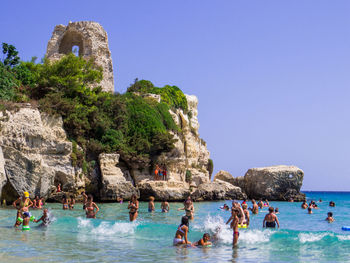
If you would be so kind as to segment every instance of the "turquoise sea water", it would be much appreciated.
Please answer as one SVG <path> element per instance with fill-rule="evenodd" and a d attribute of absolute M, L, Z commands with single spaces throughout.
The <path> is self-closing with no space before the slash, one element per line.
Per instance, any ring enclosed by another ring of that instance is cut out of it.
<path fill-rule="evenodd" d="M 251 217 L 251 227 L 240 231 L 239 244 L 238 248 L 232 249 L 232 232 L 224 223 L 230 217 L 229 213 L 217 209 L 225 202 L 209 202 L 195 203 L 196 212 L 194 221 L 190 223 L 189 241 L 198 241 L 204 232 L 212 233 L 219 225 L 223 229 L 219 234 L 219 241 L 211 248 L 181 248 L 172 246 L 172 242 L 183 212 L 175 209 L 182 207 L 182 203 L 170 203 L 171 211 L 167 213 L 160 213 L 160 203 L 156 203 L 157 212 L 147 213 L 147 203 L 140 203 L 140 211 L 138 219 L 135 223 L 128 222 L 127 203 L 121 204 L 99 204 L 100 210 L 96 219 L 85 219 L 81 204 L 77 204 L 73 211 L 63 211 L 61 204 L 47 204 L 55 221 L 46 228 L 39 228 L 36 223 L 31 223 L 32 230 L 28 232 L 19 231 L 12 228 L 15 220 L 16 210 L 9 208 L 0 208 L 0 262 L 184 262 L 350 262 L 350 232 L 341 231 L 341 226 L 350 225 L 350 193 L 306 192 L 308 200 L 317 200 L 321 198 L 323 202 L 318 204 L 321 209 L 313 210 L 314 214 L 308 215 L 306 210 L 300 208 L 301 203 L 273 202 L 269 204 L 280 209 L 279 220 L 282 227 L 278 230 L 270 230 L 262 229 L 262 221 L 267 209 L 265 207 L 259 215 Z M 335 222 L 330 224 L 325 221 L 328 211 L 333 211 Z M 32 214 L 38 218 L 42 215 L 40 210 L 31 210 Z M 332 208 L 328 206 L 330 200 L 335 201 L 336 207 Z M 231 201 L 226 202 L 230 205 Z"/>

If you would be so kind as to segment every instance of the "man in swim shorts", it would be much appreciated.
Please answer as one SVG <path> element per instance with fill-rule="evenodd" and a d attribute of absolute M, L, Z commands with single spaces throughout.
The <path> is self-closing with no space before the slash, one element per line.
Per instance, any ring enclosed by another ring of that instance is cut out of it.
<path fill-rule="evenodd" d="M 251 210 L 253 214 L 258 214 L 259 213 L 259 209 L 258 205 L 257 205 L 255 200 L 253 198 L 252 201 L 251 200 L 253 207 L 249 209 Z"/>
<path fill-rule="evenodd" d="M 274 213 L 274 209 L 273 207 L 269 207 L 269 212 L 265 217 L 263 221 L 263 227 L 270 228 L 275 228 L 277 223 L 278 228 L 280 227 L 277 215 Z"/>

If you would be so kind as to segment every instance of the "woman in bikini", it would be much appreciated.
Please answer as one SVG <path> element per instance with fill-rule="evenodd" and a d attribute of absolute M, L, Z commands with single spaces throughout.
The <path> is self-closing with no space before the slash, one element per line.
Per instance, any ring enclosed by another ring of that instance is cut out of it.
<path fill-rule="evenodd" d="M 232 211 L 232 215 L 233 219 L 231 225 L 230 223 L 230 228 L 232 228 L 234 230 L 233 235 L 233 245 L 234 247 L 237 246 L 239 235 L 239 220 L 238 216 L 239 214 L 239 210 L 237 208 L 233 208 Z"/>
<path fill-rule="evenodd" d="M 71 195 L 70 198 L 69 205 L 69 209 L 72 210 L 74 209 L 75 201 L 75 199 L 73 195 Z"/>
<path fill-rule="evenodd" d="M 138 213 L 139 203 L 137 199 L 136 195 L 132 195 L 131 199 L 128 206 L 129 212 L 129 218 L 131 222 L 137 219 Z"/>
<path fill-rule="evenodd" d="M 38 198 L 40 197 L 38 196 L 37 195 L 33 201 L 33 208 L 42 209 L 43 201 L 42 203 L 42 198 Z"/>
<path fill-rule="evenodd" d="M 85 209 L 86 213 L 86 218 L 96 218 L 96 215 L 99 210 L 98 206 L 93 202 L 93 199 L 92 195 L 88 195 L 87 201 Z"/>
<path fill-rule="evenodd" d="M 65 195 L 64 195 L 62 199 L 63 208 L 62 206 L 63 210 L 68 210 L 69 208 L 68 200 L 67 199 Z"/>
<path fill-rule="evenodd" d="M 27 212 L 29 211 L 29 207 L 31 207 L 33 206 L 33 202 L 31 201 L 29 197 L 29 193 L 28 192 L 24 192 L 22 197 L 19 198 L 13 202 L 13 205 L 16 209 L 17 207 L 16 221 L 15 226 L 18 225 L 18 218 L 22 218 L 22 213 Z M 18 204 L 18 208 L 17 206 Z"/>
<path fill-rule="evenodd" d="M 187 216 L 183 216 L 181 220 L 181 223 L 177 229 L 173 242 L 174 247 L 175 246 L 185 244 L 191 244 L 191 242 L 189 242 L 187 236 L 189 229 L 189 220 Z"/>
<path fill-rule="evenodd" d="M 194 218 L 194 208 L 193 203 L 190 196 L 188 196 L 188 197 L 184 203 L 184 208 L 179 208 L 178 211 L 181 210 L 185 210 L 185 215 L 191 220 L 195 219 Z"/>

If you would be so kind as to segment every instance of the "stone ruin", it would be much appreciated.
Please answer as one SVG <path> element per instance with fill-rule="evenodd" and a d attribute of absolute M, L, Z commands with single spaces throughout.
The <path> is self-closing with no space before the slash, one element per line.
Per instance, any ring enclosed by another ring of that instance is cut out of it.
<path fill-rule="evenodd" d="M 108 45 L 108 37 L 106 32 L 100 24 L 96 22 L 84 21 L 78 22 L 69 22 L 68 26 L 60 25 L 55 26 L 52 36 L 47 46 L 46 57 L 51 60 L 55 60 L 60 59 L 63 55 L 77 50 L 79 55 L 86 59 L 94 58 L 95 64 L 102 67 L 103 71 L 103 79 L 100 84 L 103 91 L 114 92 L 114 86 L 113 67 L 111 55 Z"/>

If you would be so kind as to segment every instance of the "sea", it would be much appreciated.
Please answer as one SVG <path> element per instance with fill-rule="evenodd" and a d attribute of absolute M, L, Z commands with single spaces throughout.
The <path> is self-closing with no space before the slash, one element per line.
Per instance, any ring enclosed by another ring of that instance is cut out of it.
<path fill-rule="evenodd" d="M 263 208 L 258 215 L 252 215 L 249 228 L 241 229 L 237 248 L 232 247 L 232 231 L 225 223 L 230 216 L 230 212 L 221 210 L 220 206 L 226 203 L 231 206 L 232 201 L 200 202 L 194 203 L 195 209 L 195 218 L 190 223 L 189 240 L 193 242 L 199 240 L 204 233 L 214 234 L 220 229 L 217 235 L 217 240 L 212 247 L 201 248 L 185 247 L 174 247 L 172 243 L 177 228 L 184 213 L 176 209 L 183 207 L 183 203 L 170 203 L 170 213 L 161 213 L 160 203 L 156 203 L 156 211 L 151 213 L 147 211 L 148 203 L 140 202 L 139 216 L 136 222 L 129 222 L 127 203 L 97 203 L 100 209 L 96 219 L 86 219 L 81 204 L 76 204 L 74 210 L 62 210 L 62 204 L 46 204 L 53 222 L 47 227 L 42 227 L 35 223 L 31 223 L 31 230 L 24 232 L 13 228 L 17 211 L 12 207 L 0 208 L 0 262 L 162 262 L 309 262 L 350 262 L 350 232 L 341 230 L 343 226 L 350 226 L 350 192 L 305 192 L 308 201 L 315 200 L 320 209 L 314 209 L 312 214 L 307 214 L 307 210 L 301 209 L 301 202 L 270 202 L 271 206 L 279 208 L 279 215 L 280 229 L 271 230 L 262 228 L 263 219 L 267 212 L 267 208 Z M 332 212 L 335 220 L 333 223 L 326 222 L 327 212 Z M 41 217 L 42 211 L 32 209 L 31 213 L 37 218 Z M 329 201 L 335 201 L 336 207 L 329 207 Z"/>

